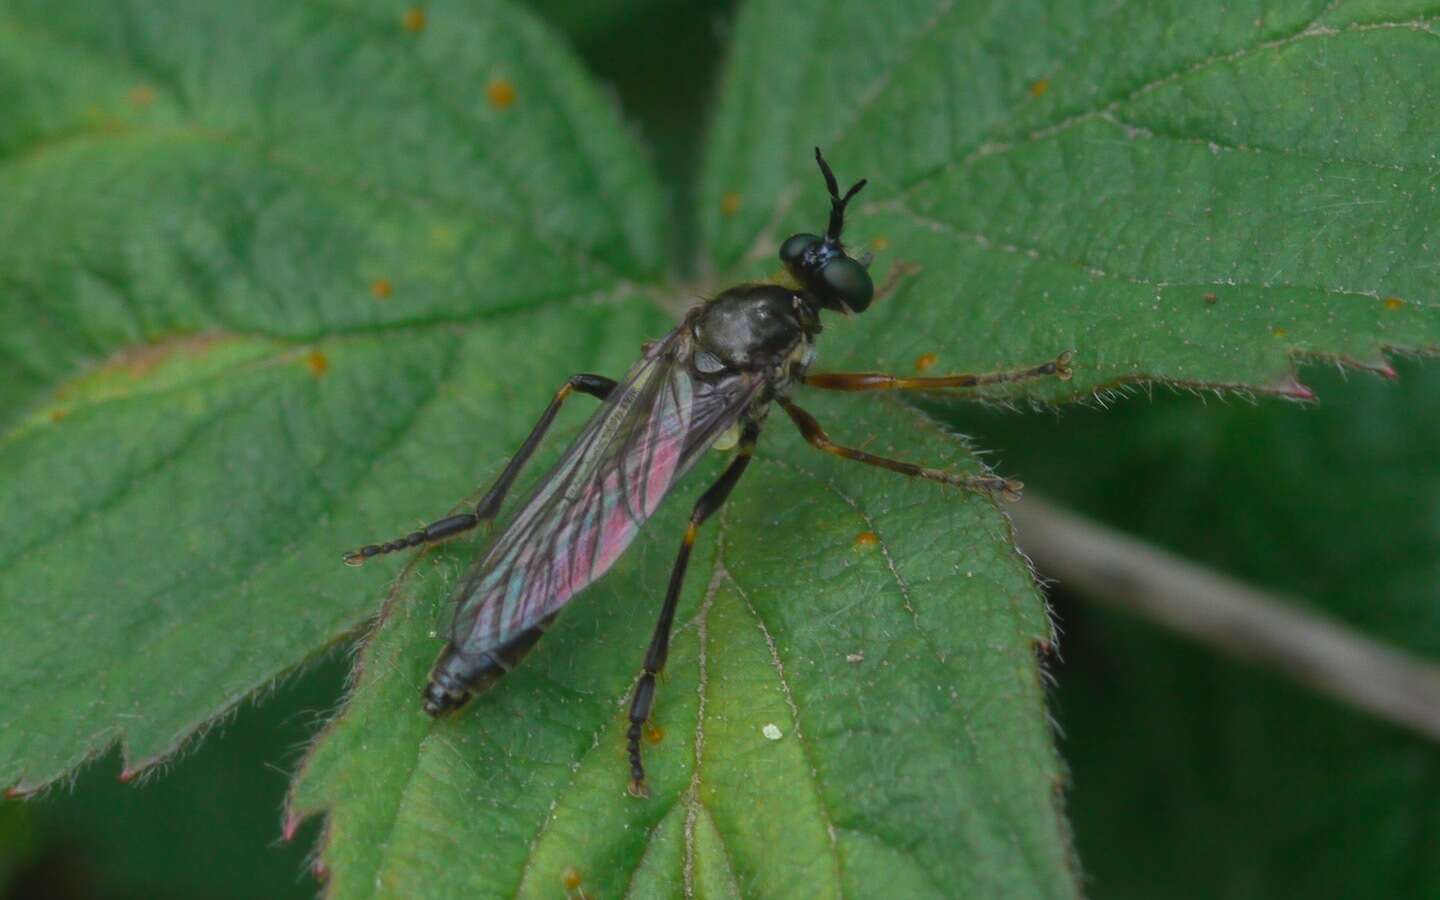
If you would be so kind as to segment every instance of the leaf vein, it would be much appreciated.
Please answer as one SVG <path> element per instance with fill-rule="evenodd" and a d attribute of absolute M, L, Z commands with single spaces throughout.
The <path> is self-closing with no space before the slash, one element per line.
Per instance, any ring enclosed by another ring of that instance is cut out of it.
<path fill-rule="evenodd" d="M 801 723 L 800 712 L 785 674 L 784 666 L 773 636 L 749 596 L 735 579 L 726 572 L 728 579 L 745 604 L 766 642 L 782 693 L 790 710 L 794 724 L 794 736 L 806 761 L 810 784 L 820 810 L 830 847 L 836 885 L 840 896 L 844 897 L 844 883 L 843 866 L 838 847 L 834 817 L 820 781 L 814 750 L 804 735 Z"/>
<path fill-rule="evenodd" d="M 1289 46 L 1318 37 L 1329 37 L 1344 33 L 1407 29 L 1435 34 L 1422 19 L 1400 22 L 1382 22 L 1348 26 L 1343 30 L 1310 24 L 1286 36 L 1213 56 L 1165 72 L 1133 88 L 1114 92 L 1086 107 L 1067 113 L 1064 117 L 1040 124 L 1021 139 L 1007 142 L 996 142 L 992 138 L 1014 124 L 1015 114 L 1006 117 L 975 140 L 970 151 L 963 157 L 926 170 L 902 182 L 894 193 L 903 194 L 913 191 L 939 175 L 967 166 L 980 157 L 1005 153 L 1071 129 L 1083 123 L 1116 111 L 1127 102 L 1166 85 L 1220 64 L 1239 61 L 1261 53 Z"/>

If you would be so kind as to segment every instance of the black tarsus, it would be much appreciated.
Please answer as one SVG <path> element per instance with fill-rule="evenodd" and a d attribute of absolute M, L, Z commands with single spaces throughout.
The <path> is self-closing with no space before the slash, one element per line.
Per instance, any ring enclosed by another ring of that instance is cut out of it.
<path fill-rule="evenodd" d="M 826 237 L 827 242 L 838 242 L 843 228 L 844 213 L 847 202 L 867 184 L 868 179 L 863 179 L 853 185 L 842 197 L 839 192 L 838 181 L 818 146 L 815 149 L 816 160 L 823 174 L 832 203 L 832 207 Z"/>
<path fill-rule="evenodd" d="M 463 533 L 496 516 L 505 497 L 525 464 L 533 454 L 570 393 L 577 391 L 606 400 L 617 385 L 616 381 L 604 376 L 586 373 L 571 375 L 554 397 L 524 442 L 472 512 L 451 515 L 403 537 L 383 543 L 368 545 L 344 555 L 344 562 L 349 565 L 360 565 L 366 560 L 375 556 L 446 540 Z"/>
<path fill-rule="evenodd" d="M 657 675 L 664 667 L 668 654 L 669 640 L 691 550 L 699 528 L 725 501 L 749 464 L 760 429 L 757 423 L 750 422 L 745 425 L 739 444 L 739 454 L 710 488 L 696 501 L 670 577 L 664 602 L 644 661 L 643 672 L 635 688 L 630 708 L 627 747 L 631 769 L 630 794 L 643 797 L 648 795 L 640 747 L 644 724 L 649 718 L 654 702 Z"/>

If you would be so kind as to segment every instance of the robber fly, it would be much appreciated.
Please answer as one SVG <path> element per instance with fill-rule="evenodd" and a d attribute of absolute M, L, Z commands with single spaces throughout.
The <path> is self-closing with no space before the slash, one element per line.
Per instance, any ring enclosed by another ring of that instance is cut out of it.
<path fill-rule="evenodd" d="M 595 374 L 574 374 L 563 384 L 520 448 L 472 511 L 449 516 L 405 537 L 348 553 L 344 560 L 354 566 L 373 556 L 450 539 L 494 518 L 513 483 L 568 397 L 578 391 L 603 401 L 556 466 L 532 490 L 516 515 L 457 587 L 451 632 L 423 691 L 424 710 L 434 717 L 458 709 L 520 663 L 570 599 L 610 569 L 669 491 L 709 448 L 734 442 L 736 457 L 693 507 L 629 709 L 627 740 L 632 795 L 647 795 L 639 740 L 654 703 L 657 675 L 663 668 L 688 559 L 700 527 L 724 502 L 748 466 L 770 406 L 778 403 L 812 446 L 836 456 L 967 489 L 1015 495 L 1020 484 L 993 476 L 964 476 L 880 456 L 833 442 L 815 419 L 787 396 L 794 385 L 841 391 L 966 388 L 1045 376 L 1069 378 L 1069 353 L 1030 368 L 984 374 L 909 378 L 877 373 L 808 374 L 824 309 L 847 314 L 865 312 L 876 292 L 866 262 L 850 257 L 840 239 L 848 202 L 867 184 L 863 179 L 841 195 L 834 175 L 817 147 L 816 156 L 832 205 L 825 235 L 798 233 L 783 242 L 778 254 L 794 285 L 742 284 L 690 309 L 675 329 L 651 345 L 620 382 Z"/>

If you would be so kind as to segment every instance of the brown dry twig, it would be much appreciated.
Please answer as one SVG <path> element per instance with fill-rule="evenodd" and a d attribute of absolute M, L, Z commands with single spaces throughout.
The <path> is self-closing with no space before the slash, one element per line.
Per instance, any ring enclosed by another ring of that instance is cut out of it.
<path fill-rule="evenodd" d="M 1134 538 L 1028 496 L 1010 508 L 1020 545 L 1044 574 L 1085 595 L 1136 614 L 1237 657 L 1263 664 L 1306 686 L 1440 742 L 1440 667 L 1360 634 L 1346 625 L 1159 549 Z"/>

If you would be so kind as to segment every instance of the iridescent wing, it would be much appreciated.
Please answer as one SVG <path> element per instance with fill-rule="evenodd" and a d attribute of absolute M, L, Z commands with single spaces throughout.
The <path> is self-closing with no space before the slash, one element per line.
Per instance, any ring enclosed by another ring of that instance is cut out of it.
<path fill-rule="evenodd" d="M 695 377 L 688 366 L 691 351 L 689 331 L 681 326 L 646 352 L 583 428 L 561 460 L 526 497 L 520 509 L 469 574 L 459 590 L 451 638 L 457 649 L 467 655 L 481 653 L 504 643 L 556 611 L 612 566 L 681 475 L 733 424 L 765 387 L 759 375 L 726 373 L 714 381 Z"/>

